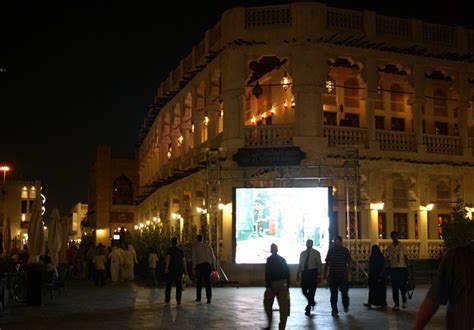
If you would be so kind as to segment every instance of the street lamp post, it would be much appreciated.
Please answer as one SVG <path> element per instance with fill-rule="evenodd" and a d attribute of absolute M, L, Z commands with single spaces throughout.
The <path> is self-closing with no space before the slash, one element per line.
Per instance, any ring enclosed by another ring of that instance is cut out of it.
<path fill-rule="evenodd" d="M 5 185 L 6 179 L 6 172 L 10 171 L 10 167 L 6 165 L 1 165 L 0 167 L 0 171 L 3 171 L 3 182 Z"/>

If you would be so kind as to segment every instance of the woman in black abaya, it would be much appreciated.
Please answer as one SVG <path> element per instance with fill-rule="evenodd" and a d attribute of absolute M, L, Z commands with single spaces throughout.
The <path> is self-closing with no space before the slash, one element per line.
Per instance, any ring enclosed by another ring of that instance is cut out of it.
<path fill-rule="evenodd" d="M 369 292 L 368 303 L 363 305 L 369 308 L 373 306 L 379 306 L 383 307 L 387 306 L 386 299 L 386 281 L 385 262 L 385 258 L 382 253 L 378 245 L 373 245 L 371 251 L 369 262 L 369 274 L 368 278 L 369 288 Z"/>

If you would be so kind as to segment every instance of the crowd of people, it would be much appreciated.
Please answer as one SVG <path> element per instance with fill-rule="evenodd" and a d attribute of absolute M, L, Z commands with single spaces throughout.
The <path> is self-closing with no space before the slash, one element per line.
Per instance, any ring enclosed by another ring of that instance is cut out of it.
<path fill-rule="evenodd" d="M 419 330 L 425 327 L 438 308 L 440 304 L 448 305 L 446 324 L 447 329 L 474 329 L 474 315 L 472 311 L 474 304 L 474 273 L 472 265 L 474 264 L 474 241 L 468 246 L 454 249 L 444 256 L 434 281 L 417 314 L 413 329 Z M 301 286 L 302 292 L 306 299 L 305 315 L 310 316 L 312 309 L 316 306 L 315 295 L 317 286 L 323 279 L 330 290 L 331 316 L 338 318 L 338 294 L 341 293 L 344 312 L 348 313 L 350 300 L 348 292 L 351 273 L 351 258 L 350 251 L 342 245 L 342 236 L 336 236 L 322 266 L 320 253 L 313 248 L 313 242 L 310 238 L 306 243 L 306 250 L 301 251 L 296 280 Z M 392 242 L 383 253 L 378 245 L 373 245 L 369 261 L 368 284 L 369 288 L 368 301 L 363 305 L 369 308 L 378 307 L 383 308 L 387 307 L 386 290 L 386 283 L 389 275 L 392 288 L 393 311 L 397 312 L 400 308 L 400 296 L 402 301 L 401 308 L 407 308 L 407 288 L 409 273 L 408 269 L 409 263 L 407 250 L 399 240 L 399 232 L 393 231 L 390 235 Z M 271 328 L 273 319 L 272 308 L 275 298 L 278 300 L 280 315 L 279 329 L 285 329 L 289 311 L 289 303 L 290 272 L 286 260 L 278 254 L 278 248 L 276 244 L 272 244 L 270 248 L 271 256 L 267 258 L 265 269 L 265 279 L 266 287 L 263 304 L 268 321 L 268 328 Z"/>

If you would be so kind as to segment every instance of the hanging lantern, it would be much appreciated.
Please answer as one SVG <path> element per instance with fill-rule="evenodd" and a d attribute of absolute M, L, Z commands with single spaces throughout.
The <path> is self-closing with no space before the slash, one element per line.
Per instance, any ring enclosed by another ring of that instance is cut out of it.
<path fill-rule="evenodd" d="M 253 87 L 252 92 L 254 96 L 258 99 L 259 97 L 263 92 L 263 90 L 258 81 L 257 81 L 255 86 Z"/>
<path fill-rule="evenodd" d="M 286 98 L 283 105 L 285 110 L 288 108 L 288 101 Z"/>
<path fill-rule="evenodd" d="M 291 107 L 294 109 L 296 105 L 295 101 L 293 98 L 291 102 Z"/>
<path fill-rule="evenodd" d="M 288 73 L 285 72 L 285 73 L 281 80 L 281 84 L 285 92 L 288 90 L 289 86 L 291 83 L 291 79 L 288 74 Z"/>
<path fill-rule="evenodd" d="M 331 80 L 327 80 L 326 83 L 326 89 L 328 93 L 331 93 L 333 91 L 335 86 L 333 81 Z"/>

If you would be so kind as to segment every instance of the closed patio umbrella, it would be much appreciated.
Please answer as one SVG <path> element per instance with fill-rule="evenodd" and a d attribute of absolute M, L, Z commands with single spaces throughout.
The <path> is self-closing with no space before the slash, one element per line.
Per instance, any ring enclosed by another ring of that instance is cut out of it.
<path fill-rule="evenodd" d="M 3 253 L 4 255 L 8 256 L 10 252 L 11 248 L 11 226 L 10 219 L 7 215 L 6 222 L 6 223 L 4 227 L 3 238 L 3 249 L 4 247 Z"/>
<path fill-rule="evenodd" d="M 60 264 L 66 264 L 67 262 L 66 254 L 66 250 L 68 246 L 69 238 L 69 232 L 68 219 L 66 215 L 63 215 L 63 216 L 60 221 L 61 233 L 62 233 L 61 242 L 61 247 L 59 251 L 59 255 L 58 259 Z"/>
<path fill-rule="evenodd" d="M 62 244 L 62 239 L 60 219 L 59 211 L 56 207 L 52 211 L 48 225 L 49 230 L 48 237 L 48 242 L 49 254 L 51 258 L 53 264 L 57 266 L 58 264 L 58 254 Z"/>
<path fill-rule="evenodd" d="M 40 194 L 38 194 L 33 204 L 28 230 L 28 243 L 29 259 L 29 263 L 34 263 L 38 261 L 39 256 L 44 253 L 44 230 L 42 220 L 42 212 Z"/>

